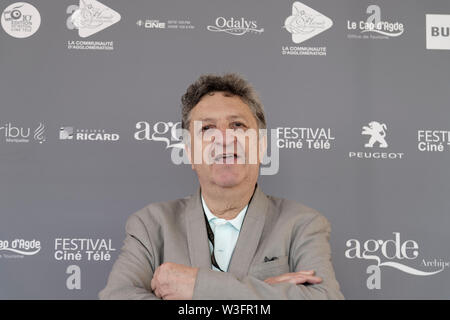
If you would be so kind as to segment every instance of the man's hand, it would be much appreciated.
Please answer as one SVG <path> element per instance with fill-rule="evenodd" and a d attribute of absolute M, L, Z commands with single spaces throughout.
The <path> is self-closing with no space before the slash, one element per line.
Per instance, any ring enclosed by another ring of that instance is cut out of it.
<path fill-rule="evenodd" d="M 310 270 L 306 271 L 301 271 L 289 273 L 286 273 L 275 277 L 271 277 L 264 280 L 265 283 L 272 284 L 280 283 L 284 282 L 296 284 L 302 284 L 306 282 L 313 284 L 317 284 L 322 282 L 322 278 L 315 276 L 314 277 L 315 271 L 313 270 Z"/>
<path fill-rule="evenodd" d="M 156 269 L 151 282 L 151 288 L 157 297 L 167 300 L 188 300 L 192 299 L 196 278 L 199 269 L 175 263 L 168 262 L 162 264 Z"/>

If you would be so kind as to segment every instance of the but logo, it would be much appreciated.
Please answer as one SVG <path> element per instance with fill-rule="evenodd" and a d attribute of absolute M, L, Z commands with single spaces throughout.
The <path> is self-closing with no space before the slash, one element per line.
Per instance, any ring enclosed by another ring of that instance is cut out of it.
<path fill-rule="evenodd" d="M 450 15 L 436 14 L 426 14 L 426 49 L 450 50 Z"/>

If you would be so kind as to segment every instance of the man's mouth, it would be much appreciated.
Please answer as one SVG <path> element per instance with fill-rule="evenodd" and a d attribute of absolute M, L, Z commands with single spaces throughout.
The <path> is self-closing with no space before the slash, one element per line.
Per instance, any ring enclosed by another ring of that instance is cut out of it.
<path fill-rule="evenodd" d="M 214 158 L 215 163 L 216 162 L 224 162 L 231 161 L 231 159 L 237 159 L 240 157 L 236 154 L 238 153 L 223 153 L 218 155 Z"/>

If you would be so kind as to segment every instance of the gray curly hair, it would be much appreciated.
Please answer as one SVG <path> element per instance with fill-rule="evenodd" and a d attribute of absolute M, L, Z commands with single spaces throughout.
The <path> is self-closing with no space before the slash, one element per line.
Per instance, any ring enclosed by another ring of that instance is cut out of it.
<path fill-rule="evenodd" d="M 223 91 L 226 96 L 239 96 L 244 103 L 248 105 L 250 109 L 257 121 L 259 129 L 266 129 L 266 121 L 263 106 L 259 98 L 251 84 L 240 75 L 236 73 L 226 73 L 221 76 L 212 74 L 206 74 L 202 75 L 192 84 L 188 87 L 186 93 L 181 97 L 182 106 L 182 128 L 188 130 L 190 123 L 190 111 L 196 106 L 203 96 L 212 92 Z"/>

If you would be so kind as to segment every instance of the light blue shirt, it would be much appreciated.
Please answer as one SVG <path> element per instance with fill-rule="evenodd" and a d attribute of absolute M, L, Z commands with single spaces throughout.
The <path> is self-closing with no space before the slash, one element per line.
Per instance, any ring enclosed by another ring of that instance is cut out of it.
<path fill-rule="evenodd" d="M 203 196 L 201 196 L 203 208 L 214 235 L 214 254 L 218 265 L 223 271 L 227 271 L 240 231 L 247 209 L 248 205 L 243 208 L 242 210 L 234 219 L 228 220 L 216 217 L 208 208 L 204 200 Z M 210 252 L 212 253 L 213 247 L 211 242 L 209 241 Z M 212 266 L 212 269 L 218 271 L 216 267 Z"/>

